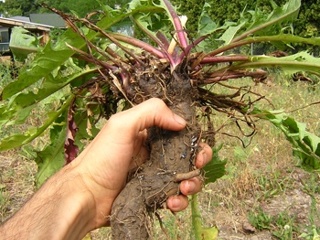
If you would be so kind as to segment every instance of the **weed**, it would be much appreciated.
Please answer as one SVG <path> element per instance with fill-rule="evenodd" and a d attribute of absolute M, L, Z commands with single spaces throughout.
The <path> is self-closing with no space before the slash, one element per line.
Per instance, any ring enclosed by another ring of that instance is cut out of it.
<path fill-rule="evenodd" d="M 15 71 L 12 66 L 11 64 L 5 64 L 1 62 L 0 63 L 0 91 L 2 91 L 3 87 L 9 83 L 13 80 L 12 76 L 13 76 Z"/>
<path fill-rule="evenodd" d="M 271 229 L 272 227 L 271 225 L 272 221 L 272 217 L 268 214 L 264 212 L 260 207 L 257 211 L 253 211 L 249 213 L 248 219 L 251 225 L 252 224 L 256 229 L 260 230 Z"/>
<path fill-rule="evenodd" d="M 309 178 L 308 178 L 305 180 L 301 179 L 302 184 L 303 186 L 303 190 L 307 193 L 312 196 L 316 194 L 320 194 L 320 184 L 319 186 L 320 178 L 320 174 L 315 173 L 311 173 Z"/>
<path fill-rule="evenodd" d="M 295 222 L 295 218 L 291 216 L 286 212 L 283 212 L 273 218 L 273 223 L 275 226 L 275 230 L 273 231 L 273 235 L 279 239 L 284 240 L 289 240 L 294 239 L 295 234 L 297 231 L 297 227 Z"/>
<path fill-rule="evenodd" d="M 315 227 L 317 226 L 313 225 L 311 226 L 302 233 L 299 237 L 299 238 L 307 240 L 320 240 L 320 227 Z"/>
<path fill-rule="evenodd" d="M 261 230 L 268 230 L 272 232 L 272 235 L 278 239 L 285 240 L 289 240 L 294 239 L 295 236 L 297 236 L 298 228 L 295 217 L 291 216 L 287 211 L 280 212 L 280 213 L 274 216 L 272 216 L 264 211 L 260 208 L 259 208 L 255 211 L 253 211 L 249 213 L 248 218 L 249 221 L 256 229 Z"/>
<path fill-rule="evenodd" d="M 270 174 L 260 174 L 258 178 L 259 189 L 260 191 L 260 195 L 259 199 L 262 200 L 270 199 L 270 198 L 283 192 L 290 186 L 292 181 L 290 177 L 286 177 L 286 176 L 281 169 L 274 169 L 276 170 L 270 172 Z"/>
<path fill-rule="evenodd" d="M 6 210 L 9 204 L 9 197 L 5 189 L 6 187 L 6 185 L 1 183 L 0 181 L 0 222 L 2 222 L 5 216 L 7 211 Z"/>

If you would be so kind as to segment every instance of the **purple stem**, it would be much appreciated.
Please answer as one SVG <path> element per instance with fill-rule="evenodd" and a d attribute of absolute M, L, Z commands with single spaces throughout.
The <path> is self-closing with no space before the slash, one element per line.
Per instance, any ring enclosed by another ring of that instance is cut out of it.
<path fill-rule="evenodd" d="M 226 62 L 246 61 L 248 61 L 251 59 L 248 56 L 240 55 L 234 55 L 230 56 L 221 56 L 207 57 L 203 57 L 202 61 L 201 59 L 201 64 L 212 64 Z"/>
<path fill-rule="evenodd" d="M 179 16 L 178 16 L 170 2 L 167 0 L 163 0 L 173 20 L 175 30 L 177 34 L 180 46 L 182 49 L 186 49 L 188 45 L 188 40 L 186 36 L 186 33 L 181 23 Z"/>
<path fill-rule="evenodd" d="M 165 54 L 161 51 L 150 45 L 144 42 L 134 38 L 116 33 L 117 34 L 109 34 L 117 40 L 127 43 L 131 45 L 142 49 L 159 58 L 167 58 Z"/>
<path fill-rule="evenodd" d="M 183 53 L 181 54 L 180 58 L 181 60 L 191 52 L 191 50 L 204 40 L 208 37 L 210 36 L 208 35 L 204 35 L 206 36 L 202 36 L 197 39 L 187 46 Z"/>

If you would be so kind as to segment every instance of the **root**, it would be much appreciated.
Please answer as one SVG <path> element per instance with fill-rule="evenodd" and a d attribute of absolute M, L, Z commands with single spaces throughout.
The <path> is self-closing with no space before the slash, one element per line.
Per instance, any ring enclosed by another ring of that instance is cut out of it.
<path fill-rule="evenodd" d="M 175 181 L 176 182 L 180 182 L 184 180 L 190 179 L 194 177 L 200 176 L 201 175 L 201 171 L 200 169 L 196 169 L 190 172 L 184 173 L 182 173 L 176 174 Z"/>
<path fill-rule="evenodd" d="M 140 92 L 149 97 L 159 97 L 164 100 L 172 111 L 181 116 L 188 122 L 188 126 L 183 130 L 179 132 L 169 131 L 155 127 L 148 129 L 148 145 L 150 149 L 150 158 L 144 165 L 140 166 L 139 170 L 119 195 L 113 204 L 111 220 L 112 233 L 113 239 L 129 240 L 144 239 L 149 239 L 151 230 L 150 225 L 150 215 L 156 212 L 157 209 L 162 208 L 168 197 L 179 193 L 179 182 L 200 175 L 200 170 L 194 170 L 194 160 L 198 150 L 198 143 L 201 137 L 201 132 L 197 124 L 195 106 L 192 101 L 194 92 L 189 80 L 184 78 L 184 74 L 170 73 L 168 70 L 167 74 L 170 78 L 166 79 L 164 78 L 151 77 L 142 72 L 136 86 L 136 92 Z M 137 98 L 133 97 L 133 102 L 136 102 Z"/>
<path fill-rule="evenodd" d="M 145 206 L 141 188 L 138 179 L 133 179 L 127 186 L 120 194 L 115 201 L 113 205 L 112 214 L 110 220 L 111 220 L 112 236 L 113 239 L 119 239 L 123 240 L 130 239 L 148 239 L 150 234 L 150 222 L 148 214 Z"/>

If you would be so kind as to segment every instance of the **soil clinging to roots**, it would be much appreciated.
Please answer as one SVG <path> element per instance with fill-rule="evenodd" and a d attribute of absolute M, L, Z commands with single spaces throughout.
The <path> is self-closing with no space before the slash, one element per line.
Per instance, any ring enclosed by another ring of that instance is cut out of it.
<path fill-rule="evenodd" d="M 179 183 L 183 174 L 195 170 L 194 165 L 194 158 L 197 151 L 197 147 L 200 136 L 200 129 L 197 125 L 195 107 L 192 100 L 197 93 L 186 76 L 177 70 L 171 74 L 168 67 L 165 74 L 161 76 L 154 74 L 150 77 L 150 72 L 140 75 L 136 83 L 135 89 L 136 95 L 132 96 L 133 101 L 138 102 L 137 98 L 143 96 L 143 98 L 158 97 L 162 98 L 173 111 L 186 119 L 188 123 L 187 127 L 183 130 L 179 132 L 174 132 L 161 129 L 155 127 L 149 130 L 149 134 L 148 145 L 150 149 L 150 157 L 148 161 L 138 169 L 133 177 L 116 199 L 113 205 L 111 219 L 112 235 L 114 239 L 148 239 L 150 235 L 150 214 L 163 206 L 168 197 L 179 193 Z"/>

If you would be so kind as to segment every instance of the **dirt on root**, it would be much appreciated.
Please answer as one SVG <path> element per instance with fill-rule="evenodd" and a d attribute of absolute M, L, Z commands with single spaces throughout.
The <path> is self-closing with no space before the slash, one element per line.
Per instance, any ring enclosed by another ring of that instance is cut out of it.
<path fill-rule="evenodd" d="M 178 71 L 171 74 L 168 67 L 167 70 L 153 74 L 152 72 L 143 70 L 137 79 L 131 98 L 133 102 L 137 103 L 148 98 L 155 97 L 163 99 L 167 104 L 169 108 L 186 120 L 188 124 L 184 130 L 177 132 L 169 131 L 154 127 L 148 130 L 148 134 L 147 147 L 149 148 L 150 156 L 146 163 L 139 167 L 128 183 L 113 203 L 110 221 L 111 223 L 113 239 L 148 239 L 151 237 L 152 222 L 150 216 L 157 211 L 157 209 L 162 208 L 168 197 L 179 193 L 179 183 L 183 180 L 183 175 L 187 174 L 194 171 L 199 173 L 194 167 L 194 161 L 197 150 L 197 145 L 200 138 L 200 129 L 197 124 L 196 115 L 196 109 L 193 103 L 193 94 L 194 90 L 189 80 L 185 78 Z"/>

